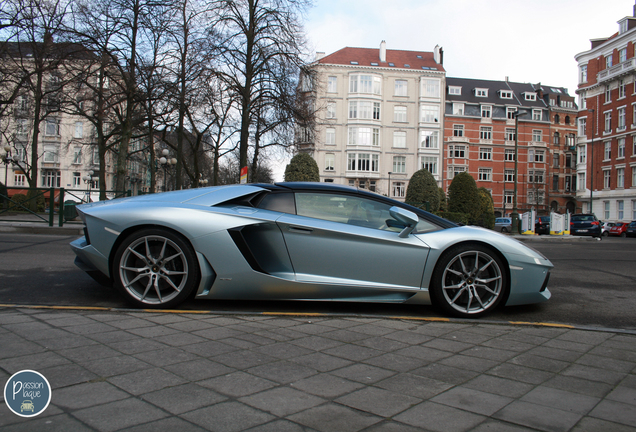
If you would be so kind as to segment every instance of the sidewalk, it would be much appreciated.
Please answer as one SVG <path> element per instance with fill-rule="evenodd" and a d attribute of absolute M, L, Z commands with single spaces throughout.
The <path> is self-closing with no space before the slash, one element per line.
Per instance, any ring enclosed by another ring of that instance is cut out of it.
<path fill-rule="evenodd" d="M 597 331 L 571 328 L 465 321 L 336 316 L 242 315 L 202 313 L 4 307 L 0 309 L 0 382 L 3 388 L 11 374 L 27 368 L 41 372 L 52 386 L 52 402 L 44 413 L 29 420 L 14 415 L 0 402 L 0 430 L 6 432 L 34 430 L 79 431 L 332 431 L 636 431 L 636 335 L 627 332 Z"/>

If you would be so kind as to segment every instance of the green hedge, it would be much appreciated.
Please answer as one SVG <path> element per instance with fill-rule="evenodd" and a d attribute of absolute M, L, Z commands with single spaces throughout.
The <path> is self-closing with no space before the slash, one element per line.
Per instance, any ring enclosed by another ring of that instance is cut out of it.
<path fill-rule="evenodd" d="M 456 223 L 460 223 L 465 225 L 469 225 L 470 221 L 470 215 L 465 213 L 453 212 L 444 211 L 446 212 L 435 212 L 434 214 L 441 217 Z"/>

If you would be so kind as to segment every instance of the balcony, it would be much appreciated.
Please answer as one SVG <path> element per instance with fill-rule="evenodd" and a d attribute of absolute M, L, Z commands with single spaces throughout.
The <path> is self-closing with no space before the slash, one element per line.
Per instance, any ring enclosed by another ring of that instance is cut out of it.
<path fill-rule="evenodd" d="M 636 63 L 635 58 L 631 58 L 621 63 L 611 67 L 602 71 L 597 74 L 597 81 L 599 84 L 606 81 L 616 78 L 618 76 L 626 74 L 636 70 Z"/>

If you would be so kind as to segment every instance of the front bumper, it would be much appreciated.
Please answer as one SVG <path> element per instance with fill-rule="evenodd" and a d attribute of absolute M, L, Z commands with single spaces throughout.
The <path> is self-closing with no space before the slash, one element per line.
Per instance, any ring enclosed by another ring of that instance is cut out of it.
<path fill-rule="evenodd" d="M 84 271 L 95 280 L 99 283 L 106 286 L 112 286 L 112 281 L 109 275 L 108 264 L 108 259 L 105 257 L 86 241 L 86 237 L 82 237 L 70 243 L 71 248 L 76 255 L 74 263 L 77 267 Z"/>

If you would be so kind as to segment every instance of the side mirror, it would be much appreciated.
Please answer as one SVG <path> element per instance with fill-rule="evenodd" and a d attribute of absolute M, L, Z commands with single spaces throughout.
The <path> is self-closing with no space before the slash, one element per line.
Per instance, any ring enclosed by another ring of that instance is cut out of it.
<path fill-rule="evenodd" d="M 389 210 L 391 217 L 404 225 L 406 227 L 400 232 L 399 237 L 401 238 L 405 238 L 412 232 L 419 221 L 418 216 L 414 213 L 408 210 L 396 206 L 392 206 Z"/>

